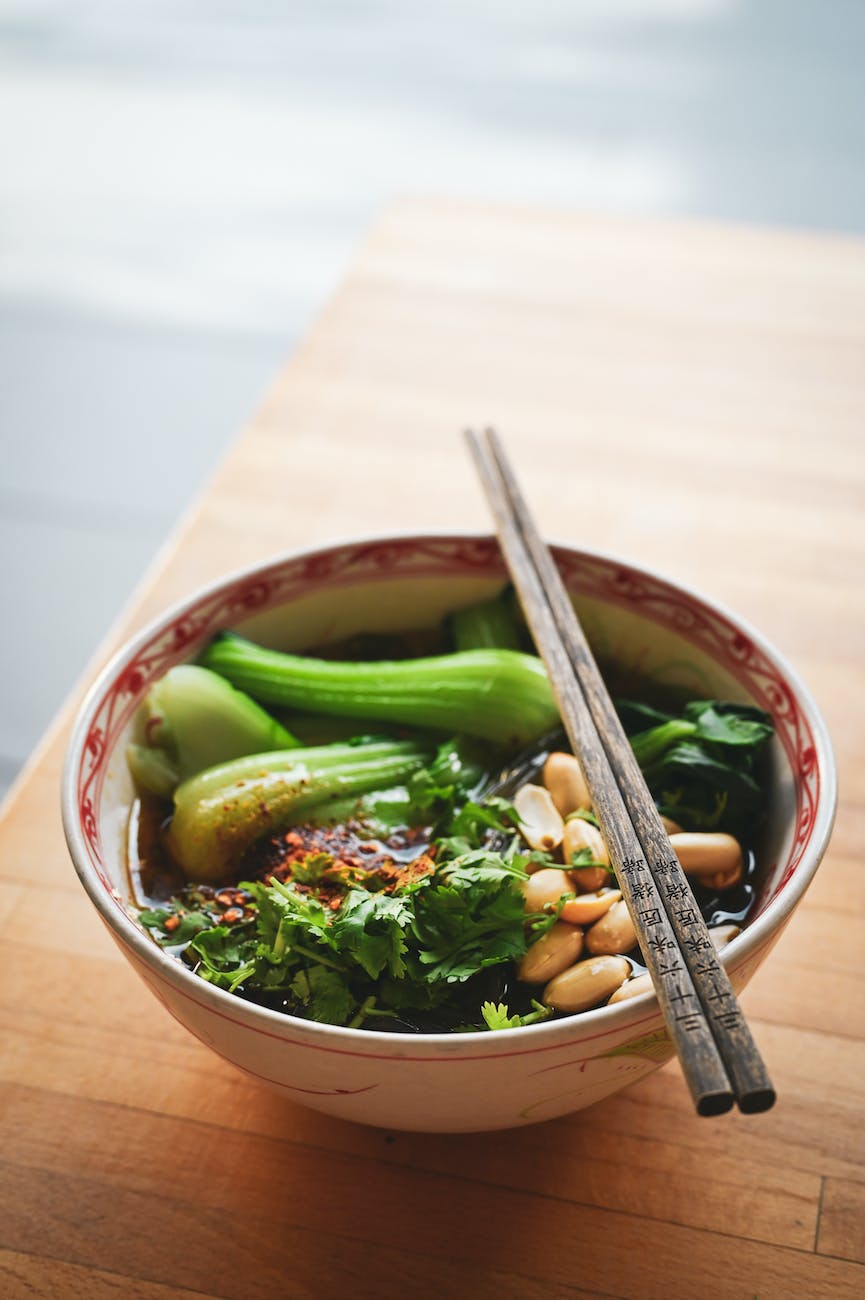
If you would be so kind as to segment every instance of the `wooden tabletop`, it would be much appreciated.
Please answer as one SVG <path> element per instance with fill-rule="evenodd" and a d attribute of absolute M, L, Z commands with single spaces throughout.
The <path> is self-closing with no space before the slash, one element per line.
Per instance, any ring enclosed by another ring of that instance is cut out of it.
<path fill-rule="evenodd" d="M 420 200 L 391 208 L 361 250 L 346 283 L 289 364 L 119 622 L 111 643 L 205 580 L 282 550 L 368 532 L 489 525 L 488 514 L 458 433 L 466 423 L 496 423 L 547 535 L 629 556 L 728 603 L 789 656 L 824 710 L 839 759 L 842 802 L 830 852 L 778 947 L 742 998 L 780 1096 L 768 1115 L 696 1119 L 675 1062 L 623 1093 L 564 1120 L 495 1135 L 425 1136 L 366 1129 L 317 1115 L 273 1094 L 211 1054 L 167 1016 L 115 949 L 74 876 L 60 830 L 57 789 L 70 712 L 65 710 L 8 800 L 0 825 L 0 934 L 2 941 L 0 1073 L 0 1293 L 5 1296 L 436 1297 L 837 1297 L 865 1295 L 865 669 L 865 244 L 853 240 L 746 229 L 609 220 Z"/>

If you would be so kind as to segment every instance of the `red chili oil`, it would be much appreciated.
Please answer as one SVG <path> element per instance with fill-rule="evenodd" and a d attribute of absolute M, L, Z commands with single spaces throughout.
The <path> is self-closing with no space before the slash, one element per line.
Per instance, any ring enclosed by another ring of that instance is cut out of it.
<path fill-rule="evenodd" d="M 239 864 L 232 884 L 193 887 L 204 890 L 227 924 L 243 919 L 245 899 L 235 898 L 237 882 L 248 880 L 292 882 L 300 892 L 317 897 L 323 904 L 336 910 L 348 890 L 356 883 L 376 891 L 390 893 L 434 871 L 434 854 L 429 842 L 431 827 L 405 828 L 381 838 L 370 837 L 369 830 L 357 821 L 333 825 L 297 825 L 258 841 Z M 164 831 L 170 820 L 171 804 L 144 793 L 134 802 L 128 826 L 127 857 L 135 902 L 142 907 L 159 905 L 173 897 L 182 896 L 190 884 L 165 848 Z"/>
<path fill-rule="evenodd" d="M 332 826 L 298 825 L 258 843 L 244 861 L 242 875 L 247 879 L 291 881 L 299 892 L 314 895 L 326 906 L 336 910 L 349 889 L 358 883 L 371 890 L 391 893 L 411 882 L 431 873 L 434 868 L 433 852 L 429 845 L 429 827 L 407 829 L 383 839 L 370 838 L 356 821 Z"/>

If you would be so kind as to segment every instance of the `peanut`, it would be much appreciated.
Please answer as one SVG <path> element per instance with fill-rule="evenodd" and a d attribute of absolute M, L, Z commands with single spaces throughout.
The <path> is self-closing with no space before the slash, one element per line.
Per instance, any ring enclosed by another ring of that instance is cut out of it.
<path fill-rule="evenodd" d="M 580 894 L 574 899 L 569 900 L 563 905 L 560 915 L 562 919 L 576 925 L 591 925 L 602 917 L 622 896 L 618 889 L 609 889 L 598 892 L 589 892 Z"/>
<path fill-rule="evenodd" d="M 701 883 L 713 888 L 725 888 L 738 882 L 742 873 L 742 853 L 738 841 L 728 834 L 683 832 L 671 835 L 670 842 L 685 873 L 698 877 Z"/>
<path fill-rule="evenodd" d="M 554 926 L 537 940 L 527 951 L 518 964 L 518 978 L 525 983 L 544 984 L 577 961 L 580 956 L 583 945 L 583 933 L 579 928 L 557 920 Z"/>
<path fill-rule="evenodd" d="M 581 818 L 571 818 L 565 822 L 562 845 L 565 864 L 567 867 L 574 854 L 585 848 L 589 849 L 595 861 L 609 865 L 609 853 L 600 832 L 595 826 Z M 595 890 L 610 882 L 613 877 L 601 867 L 583 867 L 571 870 L 571 874 L 578 887 L 585 890 Z"/>
<path fill-rule="evenodd" d="M 586 937 L 586 946 L 593 955 L 610 955 L 626 953 L 635 947 L 637 941 L 634 927 L 626 903 L 621 900 L 614 903 L 609 909 L 588 931 Z"/>
<path fill-rule="evenodd" d="M 608 1000 L 608 1004 L 612 1004 L 655 991 L 650 974 L 645 973 L 628 980 L 617 989 Z"/>
<path fill-rule="evenodd" d="M 555 976 L 546 986 L 542 995 L 543 1003 L 558 1010 L 574 1013 L 592 1008 L 606 1001 L 611 995 L 627 978 L 631 966 L 624 958 L 615 956 L 600 956 L 581 961 Z"/>
<path fill-rule="evenodd" d="M 701 875 L 695 878 L 700 885 L 719 893 L 734 886 L 740 882 L 743 872 L 741 863 L 728 871 L 720 871 L 712 875 Z"/>
<path fill-rule="evenodd" d="M 591 808 L 591 800 L 579 762 L 573 754 L 562 752 L 554 752 L 549 755 L 543 768 L 542 779 L 544 785 L 550 793 L 554 803 L 562 817 L 581 808 Z"/>
<path fill-rule="evenodd" d="M 740 927 L 735 924 L 726 924 L 710 928 L 709 932 L 709 936 L 716 949 L 720 950 L 724 947 L 741 933 Z"/>
<path fill-rule="evenodd" d="M 517 791 L 513 801 L 513 805 L 520 819 L 520 832 L 533 849 L 551 852 L 562 843 L 564 831 L 564 823 L 549 793 L 544 787 L 531 784 L 526 784 Z"/>
<path fill-rule="evenodd" d="M 556 904 L 563 894 L 574 893 L 573 883 L 567 873 L 560 868 L 550 867 L 540 869 L 530 876 L 523 886 L 526 911 L 530 913 L 539 912 Z"/>

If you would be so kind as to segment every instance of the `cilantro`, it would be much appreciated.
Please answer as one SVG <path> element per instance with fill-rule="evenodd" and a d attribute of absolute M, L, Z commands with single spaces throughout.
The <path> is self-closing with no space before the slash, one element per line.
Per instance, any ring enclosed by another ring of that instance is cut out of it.
<path fill-rule="evenodd" d="M 349 989 L 344 977 L 319 965 L 298 970 L 291 984 L 291 991 L 306 1010 L 310 1020 L 341 1025 L 347 1024 L 357 1005 L 357 1001 Z"/>
<path fill-rule="evenodd" d="M 157 909 L 147 909 L 138 914 L 141 923 L 156 933 L 155 937 L 164 945 L 184 945 L 200 932 L 209 928 L 214 923 L 208 914 L 200 911 L 186 911 L 178 901 L 170 907 Z"/>
<path fill-rule="evenodd" d="M 541 850 L 529 850 L 516 856 L 511 860 L 526 871 L 529 865 L 533 866 L 535 870 L 556 865 L 554 855 L 548 852 Z"/>
<path fill-rule="evenodd" d="M 499 857 L 481 851 L 447 864 L 432 887 L 418 893 L 413 931 L 417 944 L 410 967 L 425 981 L 464 981 L 486 967 L 519 958 L 526 950 L 524 903 L 519 883 L 525 874 L 506 866 Z"/>
<path fill-rule="evenodd" d="M 599 867 L 609 874 L 614 875 L 612 867 L 595 859 L 590 848 L 586 846 L 572 853 L 569 864 L 568 865 L 569 869 L 579 869 L 595 867 Z"/>
<path fill-rule="evenodd" d="M 198 935 L 190 944 L 190 952 L 195 954 L 200 960 L 197 973 L 208 982 L 232 992 L 254 972 L 255 943 L 227 926 L 215 926 Z"/>
<path fill-rule="evenodd" d="M 583 820 L 599 829 L 599 823 L 595 814 L 592 810 L 585 808 L 580 808 L 568 814 L 564 819 L 566 823 L 573 820 Z"/>
<path fill-rule="evenodd" d="M 332 925 L 331 936 L 337 948 L 351 956 L 373 980 L 386 969 L 393 978 L 400 978 L 405 974 L 406 966 L 404 958 L 407 948 L 405 932 L 413 920 L 412 910 L 404 896 L 390 896 L 357 888 L 348 893 Z"/>
<path fill-rule="evenodd" d="M 279 953 L 292 939 L 302 936 L 316 942 L 329 943 L 329 916 L 322 904 L 313 896 L 302 894 L 292 886 L 273 879 L 268 886 L 258 885 L 254 887 L 258 898 L 261 938 L 266 943 L 270 943 Z"/>
<path fill-rule="evenodd" d="M 480 759 L 480 748 L 477 742 L 472 742 L 463 737 L 449 739 L 440 745 L 431 764 L 412 775 L 408 785 L 411 801 L 417 811 L 423 813 L 434 812 L 439 820 L 446 820 L 452 816 L 454 808 L 465 803 L 466 799 L 477 789 L 486 776 L 485 768 Z"/>
<path fill-rule="evenodd" d="M 334 859 L 332 854 L 325 852 L 313 852 L 307 854 L 302 860 L 293 864 L 292 869 L 292 878 L 302 884 L 315 884 L 319 882 L 327 870 L 334 865 Z"/>
<path fill-rule="evenodd" d="M 481 803 L 470 800 L 466 801 L 457 814 L 451 818 L 447 826 L 447 836 L 460 839 L 472 848 L 480 847 L 487 832 L 491 830 L 499 833 L 512 834 L 517 817 L 512 805 L 508 800 L 495 796 L 491 796 Z"/>
<path fill-rule="evenodd" d="M 520 1027 L 548 1019 L 552 1014 L 552 1008 L 547 1007 L 533 999 L 531 1004 L 534 1010 L 524 1015 L 516 1014 L 510 1015 L 508 1005 L 501 1003 L 495 1004 L 489 1001 L 482 1004 L 481 1013 L 488 1029 L 497 1030 Z"/>

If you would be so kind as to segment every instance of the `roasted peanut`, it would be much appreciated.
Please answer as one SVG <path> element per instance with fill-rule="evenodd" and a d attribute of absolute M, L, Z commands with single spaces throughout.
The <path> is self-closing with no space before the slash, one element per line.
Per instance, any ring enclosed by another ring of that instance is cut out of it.
<path fill-rule="evenodd" d="M 541 911 L 556 904 L 562 895 L 574 893 L 574 886 L 568 874 L 560 868 L 548 867 L 537 871 L 524 883 L 523 890 L 526 911 L 532 913 Z"/>
<path fill-rule="evenodd" d="M 586 935 L 586 945 L 589 952 L 595 955 L 610 955 L 628 953 L 636 944 L 636 933 L 625 902 L 621 900 L 612 905 L 603 917 L 591 926 Z"/>
<path fill-rule="evenodd" d="M 742 853 L 738 841 L 729 834 L 681 832 L 671 836 L 670 841 L 682 867 L 686 874 L 701 878 L 699 882 L 713 888 L 726 888 L 738 882 L 742 873 Z"/>
<path fill-rule="evenodd" d="M 549 755 L 544 765 L 542 779 L 544 785 L 550 793 L 554 803 L 562 817 L 581 808 L 591 808 L 591 801 L 579 762 L 573 754 L 562 752 L 554 752 Z"/>
<path fill-rule="evenodd" d="M 525 983 L 543 984 L 575 963 L 581 955 L 583 944 L 583 934 L 580 928 L 558 921 L 529 948 L 518 964 L 518 978 Z"/>
<path fill-rule="evenodd" d="M 512 804 L 520 819 L 520 831 L 527 842 L 534 849 L 550 852 L 563 842 L 564 822 L 554 803 L 550 794 L 543 786 L 526 784 L 517 791 Z"/>
<path fill-rule="evenodd" d="M 713 927 L 709 929 L 709 936 L 716 949 L 720 950 L 724 947 L 741 933 L 740 927 L 735 924 L 727 924 Z"/>
<path fill-rule="evenodd" d="M 542 999 L 544 1004 L 565 1012 L 579 1012 L 599 1005 L 607 1000 L 611 995 L 626 979 L 630 970 L 629 964 L 623 957 L 609 956 L 600 956 L 584 960 L 555 976 L 544 989 Z"/>
<path fill-rule="evenodd" d="M 576 853 L 588 847 L 594 860 L 609 865 L 609 854 L 600 832 L 596 827 L 582 818 L 572 817 L 565 822 L 562 846 L 566 868 Z M 611 874 L 602 867 L 584 867 L 571 870 L 571 874 L 578 888 L 585 890 L 596 890 L 612 880 Z"/>
<path fill-rule="evenodd" d="M 654 991 L 652 979 L 648 972 L 627 980 L 617 989 L 608 1000 L 608 1004 L 612 1004 L 633 998 Z"/>
<path fill-rule="evenodd" d="M 720 871 L 712 875 L 701 875 L 695 878 L 701 886 L 719 893 L 734 886 L 740 882 L 743 874 L 742 863 L 727 871 Z"/>
<path fill-rule="evenodd" d="M 609 889 L 604 891 L 583 893 L 565 903 L 562 908 L 560 915 L 562 919 L 572 924 L 587 926 L 599 920 L 622 896 L 618 889 Z"/>

